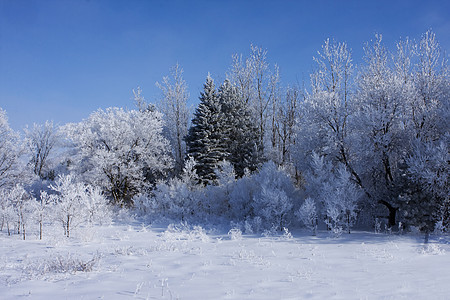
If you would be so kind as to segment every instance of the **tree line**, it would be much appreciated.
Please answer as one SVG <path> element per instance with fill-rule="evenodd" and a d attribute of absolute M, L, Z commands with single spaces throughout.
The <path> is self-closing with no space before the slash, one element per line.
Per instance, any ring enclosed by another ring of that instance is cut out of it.
<path fill-rule="evenodd" d="M 394 51 L 389 51 L 379 34 L 364 47 L 364 61 L 359 67 L 354 66 L 348 44 L 327 39 L 314 58 L 315 68 L 310 76 L 310 87 L 282 86 L 278 67 L 268 63 L 266 50 L 252 45 L 248 56 L 234 55 L 225 80 L 217 85 L 209 73 L 192 117 L 187 104 L 189 97 L 181 66 L 177 65 L 157 85 L 161 90 L 161 100 L 156 105 L 147 103 L 140 88 L 133 90 L 136 109 L 110 108 L 96 111 L 83 121 L 58 127 L 49 122 L 26 129 L 24 139 L 10 128 L 4 111 L 0 109 L 0 187 L 3 195 L 11 195 L 11 191 L 24 191 L 20 197 L 42 204 L 45 198 L 58 207 L 67 199 L 105 199 L 100 202 L 134 209 L 148 216 L 164 216 L 177 219 L 218 220 L 232 221 L 249 231 L 304 225 L 315 232 L 318 226 L 325 226 L 336 234 L 350 230 L 353 226 L 368 227 L 385 223 L 386 228 L 404 230 L 413 226 L 427 233 L 437 229 L 447 231 L 449 218 L 449 135 L 448 131 L 450 86 L 446 54 L 440 46 L 433 32 L 428 31 L 417 41 L 405 39 L 398 42 Z M 2 227 L 20 210 L 12 195 L 1 198 Z M 75 185 L 73 193 L 79 196 L 65 196 L 60 187 L 63 183 L 69 186 Z M 70 217 L 63 224 L 68 236 Z"/>

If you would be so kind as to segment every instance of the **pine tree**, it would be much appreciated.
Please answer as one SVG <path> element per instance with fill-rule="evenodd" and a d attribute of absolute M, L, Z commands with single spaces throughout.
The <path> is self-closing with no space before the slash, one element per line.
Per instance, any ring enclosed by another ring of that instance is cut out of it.
<path fill-rule="evenodd" d="M 213 79 L 208 74 L 203 92 L 201 92 L 200 103 L 195 112 L 190 129 L 186 138 L 187 150 L 187 154 L 197 161 L 196 170 L 202 184 L 209 184 L 214 182 L 216 178 L 214 171 L 220 162 L 228 157 L 226 143 L 227 145 L 226 135 L 223 129 L 224 120 L 218 96 Z"/>

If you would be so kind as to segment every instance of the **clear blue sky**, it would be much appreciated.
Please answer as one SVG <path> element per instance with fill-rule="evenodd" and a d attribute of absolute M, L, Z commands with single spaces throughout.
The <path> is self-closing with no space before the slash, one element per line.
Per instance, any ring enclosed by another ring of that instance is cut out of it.
<path fill-rule="evenodd" d="M 81 121 L 94 110 L 111 106 L 132 107 L 132 89 L 140 85 L 148 102 L 155 102 L 160 94 L 154 83 L 169 73 L 169 68 L 178 62 L 184 69 L 192 103 L 196 104 L 208 71 L 218 80 L 222 80 L 229 69 L 232 53 L 248 54 L 251 43 L 267 49 L 269 62 L 279 64 L 284 85 L 293 84 L 297 81 L 307 80 L 313 64 L 312 57 L 328 37 L 347 42 L 352 49 L 355 63 L 361 62 L 362 46 L 377 33 L 382 33 L 387 46 L 391 48 L 400 37 L 420 38 L 421 34 L 430 28 L 434 30 L 443 48 L 448 51 L 450 43 L 450 1 L 394 1 L 375 0 L 339 1 L 279 1 L 247 0 L 236 1 L 212 0 L 208 1 L 70 0 L 0 0 L 0 107 L 7 111 L 11 126 L 17 130 L 29 124 L 52 120 L 59 124 Z"/>

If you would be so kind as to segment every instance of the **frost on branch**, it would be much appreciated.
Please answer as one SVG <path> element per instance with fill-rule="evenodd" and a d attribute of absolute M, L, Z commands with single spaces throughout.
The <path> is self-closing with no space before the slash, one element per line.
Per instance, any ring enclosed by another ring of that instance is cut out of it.
<path fill-rule="evenodd" d="M 94 223 L 101 224 L 110 222 L 111 217 L 109 207 L 105 198 L 99 188 L 86 185 L 76 180 L 76 178 L 72 175 L 68 175 L 64 176 L 60 176 L 50 188 L 58 194 L 55 197 L 56 203 L 54 207 L 55 218 L 60 222 L 64 230 L 64 234 L 69 237 L 72 230 L 78 226 L 85 224 Z"/>
<path fill-rule="evenodd" d="M 13 131 L 9 126 L 6 112 L 0 108 L 0 188 L 11 188 L 19 182 L 26 182 L 28 178 L 27 169 L 21 159 L 25 151 L 22 141 L 20 139 L 19 134 Z"/>
<path fill-rule="evenodd" d="M 100 186 L 113 203 L 128 206 L 132 205 L 132 197 L 151 185 L 171 164 L 168 141 L 162 135 L 162 116 L 159 112 L 147 110 L 142 112 L 133 110 L 129 111 L 117 108 L 109 108 L 105 111 L 99 110 L 91 114 L 87 120 L 77 124 L 69 124 L 66 128 L 68 135 L 79 149 L 79 154 L 73 168 L 81 175 L 85 182 L 96 186 Z"/>
<path fill-rule="evenodd" d="M 308 175 L 307 190 L 308 194 L 315 199 L 321 205 L 321 213 L 328 228 L 338 237 L 345 228 L 348 234 L 356 219 L 357 215 L 358 203 L 362 195 L 360 188 L 351 180 L 351 175 L 343 165 L 338 165 L 337 169 L 333 168 L 331 163 L 325 161 L 324 157 L 314 153 L 312 157 L 312 173 Z"/>
<path fill-rule="evenodd" d="M 317 211 L 315 203 L 313 199 L 309 197 L 308 197 L 296 213 L 296 215 L 305 226 L 311 231 L 313 235 L 317 235 L 317 228 L 318 222 Z"/>

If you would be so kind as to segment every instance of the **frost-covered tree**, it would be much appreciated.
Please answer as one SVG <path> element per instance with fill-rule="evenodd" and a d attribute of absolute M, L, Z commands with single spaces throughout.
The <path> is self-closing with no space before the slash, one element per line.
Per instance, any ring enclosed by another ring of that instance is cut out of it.
<path fill-rule="evenodd" d="M 413 124 L 416 137 L 424 142 L 437 140 L 444 134 L 448 133 L 448 122 L 449 106 L 449 80 L 448 59 L 445 55 L 438 42 L 435 35 L 432 31 L 427 31 L 422 37 L 418 45 L 414 48 L 417 59 L 413 78 L 417 96 L 409 98 L 410 102 L 410 109 L 409 113 Z"/>
<path fill-rule="evenodd" d="M 223 117 L 222 122 L 222 129 L 224 133 L 227 151 L 228 155 L 226 159 L 231 162 L 238 177 L 242 177 L 246 169 L 254 172 L 262 161 L 262 159 L 259 154 L 258 149 L 259 149 L 258 128 L 253 124 L 253 120 L 250 111 L 243 101 L 240 97 L 237 89 L 229 80 L 225 80 L 218 92 L 221 112 Z"/>
<path fill-rule="evenodd" d="M 167 130 L 167 135 L 172 147 L 172 151 L 175 163 L 175 172 L 177 175 L 181 173 L 184 163 L 186 148 L 185 140 L 184 139 L 188 132 L 189 111 L 187 107 L 187 102 L 189 95 L 186 83 L 183 77 L 183 70 L 177 63 L 171 70 L 170 75 L 163 77 L 162 83 L 157 83 L 157 85 L 161 90 L 162 94 L 162 98 L 160 102 L 161 110 L 164 115 L 165 127 Z"/>
<path fill-rule="evenodd" d="M 31 221 L 34 210 L 32 205 L 35 199 L 31 197 L 21 184 L 17 184 L 8 191 L 6 200 L 10 202 L 12 207 L 15 214 L 16 222 L 15 227 L 17 234 L 22 234 L 24 241 L 26 238 L 27 226 Z"/>
<path fill-rule="evenodd" d="M 391 55 L 383 45 L 381 35 L 377 35 L 372 44 L 366 47 L 366 62 L 360 74 L 358 82 L 358 91 L 355 98 L 358 105 L 357 112 L 352 119 L 351 124 L 354 134 L 353 153 L 358 159 L 353 164 L 361 180 L 360 182 L 373 206 L 380 204 L 387 208 L 388 214 L 389 226 L 394 226 L 398 220 L 397 213 L 400 209 L 403 223 L 418 226 L 425 230 L 431 231 L 448 196 L 436 197 L 437 193 L 431 191 L 429 187 L 434 186 L 436 190 L 441 189 L 440 195 L 449 195 L 446 190 L 440 188 L 446 185 L 438 183 L 448 180 L 441 174 L 446 174 L 447 164 L 445 160 L 446 150 L 440 151 L 442 145 L 448 144 L 449 88 L 448 73 L 445 59 L 442 59 L 439 46 L 433 33 L 427 32 L 417 45 L 407 39 L 397 44 L 397 54 Z"/>
<path fill-rule="evenodd" d="M 273 153 L 269 156 L 280 165 L 287 165 L 292 163 L 292 149 L 295 144 L 295 129 L 296 121 L 299 117 L 300 96 L 300 91 L 295 87 L 288 87 L 283 98 L 274 107 L 272 127 L 273 129 Z"/>
<path fill-rule="evenodd" d="M 37 202 L 35 203 L 34 208 L 35 210 L 34 217 L 39 224 L 39 237 L 41 241 L 43 237 L 43 229 L 45 220 L 49 220 L 53 211 L 54 205 L 56 202 L 56 195 L 47 193 L 46 191 L 41 191 L 40 196 Z"/>
<path fill-rule="evenodd" d="M 74 168 L 88 184 L 101 187 L 106 194 L 114 203 L 128 206 L 132 205 L 133 196 L 143 191 L 153 183 L 155 177 L 170 167 L 171 161 L 169 155 L 169 143 L 162 135 L 162 114 L 153 110 L 138 111 L 134 110 L 126 110 L 118 108 L 109 108 L 104 111 L 100 109 L 89 116 L 89 118 L 77 124 L 66 125 L 66 132 L 78 150 L 78 154 L 75 158 Z"/>
<path fill-rule="evenodd" d="M 51 159 L 51 155 L 60 140 L 60 135 L 56 126 L 51 122 L 47 121 L 43 124 L 35 124 L 30 128 L 25 128 L 25 132 L 27 140 L 27 144 L 30 152 L 31 158 L 30 163 L 33 168 L 33 172 L 42 179 L 46 178 L 53 177 L 51 173 L 53 166 Z"/>
<path fill-rule="evenodd" d="M 187 149 L 187 155 L 191 156 L 197 163 L 196 167 L 196 171 L 200 179 L 203 184 L 211 184 L 216 180 L 214 170 L 220 162 L 228 157 L 226 136 L 223 125 L 224 119 L 218 95 L 212 78 L 208 74 L 203 93 L 201 91 L 200 102 L 194 114 L 194 117 L 186 139 Z"/>
<path fill-rule="evenodd" d="M 258 185 L 254 181 L 255 173 L 252 177 L 248 172 L 234 183 L 232 188 L 230 192 L 230 197 L 228 201 L 230 208 L 230 214 L 233 219 L 238 220 L 243 220 L 256 217 L 255 215 L 252 204 L 253 197 L 258 189 Z"/>
<path fill-rule="evenodd" d="M 61 224 L 64 230 L 64 235 L 70 238 L 70 234 L 73 229 L 81 224 L 85 222 L 85 210 L 86 208 L 83 202 L 83 196 L 85 187 L 82 183 L 77 181 L 73 175 L 66 175 L 64 176 L 59 176 L 54 184 L 50 185 L 50 187 L 53 191 L 57 192 L 55 210 L 55 217 Z"/>
<path fill-rule="evenodd" d="M 307 196 L 313 198 L 319 205 L 319 210 L 324 221 L 334 234 L 339 235 L 345 228 L 349 234 L 357 216 L 358 204 L 361 198 L 362 194 L 361 188 L 351 179 L 351 174 L 347 170 L 343 164 L 339 164 L 335 167 L 322 156 L 318 155 L 317 153 L 313 153 L 311 160 L 311 173 L 307 173 L 306 188 Z"/>
<path fill-rule="evenodd" d="M 346 140 L 348 129 L 347 127 L 348 123 L 350 99 L 351 77 L 353 70 L 351 55 L 350 51 L 345 43 L 341 43 L 331 42 L 328 38 L 317 55 L 314 59 L 318 66 L 318 70 L 311 75 L 312 91 L 306 102 L 310 111 L 308 111 L 319 125 L 319 131 L 323 136 L 323 140 L 319 141 L 319 145 L 321 153 L 331 156 L 330 159 L 346 164 L 348 160 L 347 154 L 348 152 Z"/>
<path fill-rule="evenodd" d="M 261 217 L 265 221 L 275 226 L 281 230 L 287 225 L 286 222 L 287 217 L 286 216 L 291 210 L 293 206 L 292 201 L 286 194 L 284 191 L 277 188 L 272 189 L 265 186 L 262 187 L 258 194 L 255 195 L 253 199 L 253 208 L 257 215 Z"/>
<path fill-rule="evenodd" d="M 111 210 L 107 199 L 104 195 L 103 191 L 98 186 L 85 186 L 85 190 L 81 193 L 83 205 L 85 206 L 85 216 L 89 224 L 109 224 L 111 221 Z"/>
<path fill-rule="evenodd" d="M 229 161 L 223 160 L 218 166 L 215 170 L 217 181 L 218 186 L 226 186 L 231 184 L 235 182 L 235 171 L 233 166 Z"/>
<path fill-rule="evenodd" d="M 201 202 L 201 195 L 198 189 L 192 189 L 189 183 L 179 178 L 175 177 L 168 180 L 168 182 L 159 182 L 152 193 L 152 197 L 146 200 L 151 203 L 145 205 L 150 208 L 151 212 L 157 215 L 162 215 L 168 217 L 185 221 L 202 214 L 204 210 L 204 206 Z"/>
<path fill-rule="evenodd" d="M 8 119 L 5 111 L 0 108 L 0 188 L 11 188 L 19 182 L 23 182 L 27 174 L 27 169 L 23 164 L 21 158 L 25 151 L 24 145 L 20 139 L 19 135 L 10 128 L 8 123 Z"/>
<path fill-rule="evenodd" d="M 143 112 L 147 110 L 152 110 L 153 108 L 152 106 L 147 103 L 143 95 L 142 89 L 138 86 L 137 88 L 132 90 L 133 95 L 133 99 L 135 107 L 139 110 L 137 111 Z"/>
<path fill-rule="evenodd" d="M 448 185 L 449 163 L 449 144 L 450 138 L 448 133 L 450 114 L 450 84 L 447 60 L 433 32 L 427 31 L 422 37 L 419 43 L 413 48 L 416 58 L 413 62 L 414 71 L 412 78 L 415 90 L 415 97 L 408 97 L 408 104 L 407 119 L 412 129 L 410 145 L 412 145 L 404 164 L 404 174 L 406 178 L 403 182 L 401 197 L 401 207 L 403 211 L 403 215 L 409 224 L 417 226 L 428 234 L 434 229 L 436 223 L 441 222 L 445 229 L 450 222 L 449 209 L 449 190 Z"/>
<path fill-rule="evenodd" d="M 266 145 L 270 147 L 271 143 L 271 121 L 274 121 L 271 117 L 271 111 L 276 95 L 279 79 L 278 69 L 276 66 L 272 71 L 267 61 L 267 50 L 251 44 L 250 55 L 244 59 L 242 55 L 233 54 L 233 60 L 229 77 L 231 81 L 237 88 L 240 99 L 248 106 L 253 117 L 253 122 L 257 128 L 257 132 L 259 141 L 257 145 L 260 157 L 264 155 L 264 148 Z"/>
<path fill-rule="evenodd" d="M 316 207 L 315 202 L 311 197 L 308 197 L 296 212 L 295 214 L 306 227 L 310 230 L 311 230 L 313 235 L 316 235 L 317 233 L 318 220 L 317 211 Z"/>
<path fill-rule="evenodd" d="M 279 168 L 273 163 L 273 162 L 269 162 L 264 164 L 259 173 L 255 174 L 253 181 L 256 186 L 251 205 L 255 216 L 259 216 L 265 221 L 266 225 L 274 226 L 281 230 L 291 221 L 293 212 L 292 209 L 294 204 L 293 199 L 295 190 L 289 176 L 284 170 Z"/>
<path fill-rule="evenodd" d="M 396 213 L 398 209 L 396 202 L 399 192 L 399 181 L 402 175 L 398 167 L 398 163 L 402 156 L 407 150 L 408 139 L 405 121 L 406 99 L 410 95 L 409 82 L 405 82 L 405 78 L 397 75 L 389 63 L 389 53 L 382 43 L 382 35 L 376 35 L 372 45 L 367 44 L 365 57 L 366 63 L 359 77 L 357 98 L 358 110 L 352 125 L 355 135 L 359 139 L 355 139 L 354 150 L 359 159 L 360 164 L 358 170 L 363 182 L 359 182 L 364 188 L 373 205 L 382 204 L 389 211 L 389 226 L 393 227 L 396 223 Z"/>
<path fill-rule="evenodd" d="M 212 215 L 230 217 L 230 203 L 229 205 L 230 194 L 233 188 L 235 181 L 236 175 L 233 166 L 229 161 L 224 160 L 220 162 L 215 170 L 216 180 L 216 185 L 212 186 L 211 185 L 205 188 L 204 193 L 203 199 L 202 199 L 204 208 L 207 215 Z"/>
<path fill-rule="evenodd" d="M 340 220 L 344 227 L 349 234 L 356 220 L 357 216 L 358 208 L 358 204 L 363 194 L 361 188 L 355 184 L 352 180 L 351 175 L 344 166 L 341 166 L 337 171 L 335 182 L 334 184 L 335 188 L 335 195 L 338 200 L 338 204 L 340 211 Z"/>
<path fill-rule="evenodd" d="M 49 195 L 43 192 L 42 205 L 48 205 L 53 202 L 54 206 L 52 206 L 55 219 L 60 222 L 64 230 L 64 235 L 69 237 L 74 228 L 82 224 L 108 224 L 111 220 L 111 214 L 107 199 L 100 188 L 85 184 L 81 182 L 71 174 L 67 175 L 59 176 L 55 182 L 49 187 L 57 194 Z"/>
<path fill-rule="evenodd" d="M 199 184 L 199 178 L 196 172 L 196 162 L 192 157 L 188 157 L 185 162 L 180 178 L 176 177 L 170 178 L 166 181 L 162 181 L 158 182 L 151 196 L 140 195 L 137 199 L 139 205 L 139 209 L 143 212 L 159 215 L 163 215 L 167 217 L 178 219 L 185 220 L 201 215 L 204 211 L 204 206 L 201 202 L 202 194 L 201 186 Z"/>
<path fill-rule="evenodd" d="M 3 189 L 4 188 L 0 189 L 0 205 L 1 227 L 1 231 L 6 226 L 7 231 L 8 235 L 10 235 L 13 224 L 15 224 L 15 214 L 13 204 L 11 200 L 10 202 L 9 195 L 9 190 Z"/>
<path fill-rule="evenodd" d="M 399 198 L 402 211 L 402 217 L 405 223 L 416 226 L 428 234 L 433 231 L 438 221 L 444 230 L 448 230 L 450 219 L 450 199 L 449 178 L 450 169 L 449 165 L 450 157 L 449 144 L 450 140 L 448 136 L 446 139 L 439 144 L 432 144 L 428 143 L 424 144 L 416 143 L 412 155 L 406 160 L 407 170 L 405 174 L 407 177 L 404 183 L 402 192 Z"/>
<path fill-rule="evenodd" d="M 311 76 L 311 92 L 307 94 L 301 106 L 302 115 L 297 124 L 295 163 L 300 170 L 307 170 L 313 151 L 324 157 L 334 164 L 340 163 L 345 165 L 356 181 L 360 181 L 358 175 L 354 170 L 352 164 L 353 157 L 350 151 L 351 140 L 349 140 L 349 120 L 353 111 L 352 93 L 353 79 L 352 81 L 353 68 L 350 50 L 345 43 L 338 43 L 327 39 L 318 54 L 314 59 L 317 64 L 317 69 Z"/>
<path fill-rule="evenodd" d="M 188 156 L 185 162 L 181 176 L 181 179 L 187 184 L 190 189 L 194 189 L 196 188 L 199 181 L 199 178 L 196 171 L 196 167 L 197 163 L 194 158 Z"/>
<path fill-rule="evenodd" d="M 197 163 L 197 172 L 203 183 L 214 183 L 216 178 L 214 171 L 222 160 L 227 160 L 232 163 L 237 176 L 240 177 L 244 175 L 245 169 L 252 171 L 256 170 L 262 161 L 258 148 L 259 148 L 258 129 L 254 126 L 250 112 L 244 101 L 240 97 L 237 89 L 229 80 L 225 80 L 217 92 L 215 89 L 214 83 L 209 75 L 200 98 L 201 101 L 195 113 L 189 133 L 186 140 L 188 147 L 188 155 L 192 156 Z"/>

